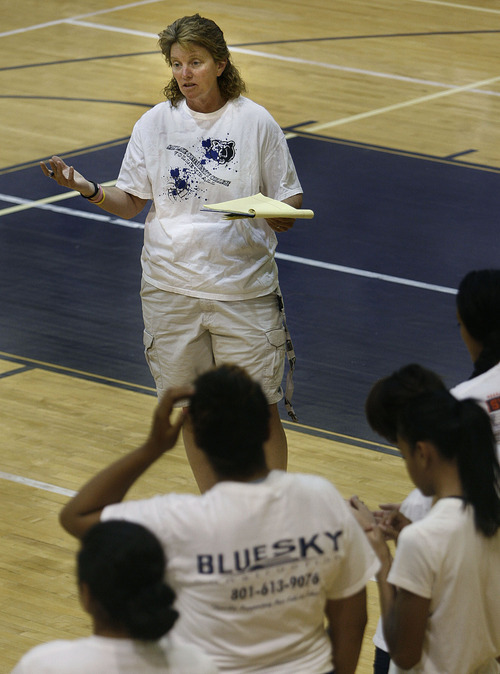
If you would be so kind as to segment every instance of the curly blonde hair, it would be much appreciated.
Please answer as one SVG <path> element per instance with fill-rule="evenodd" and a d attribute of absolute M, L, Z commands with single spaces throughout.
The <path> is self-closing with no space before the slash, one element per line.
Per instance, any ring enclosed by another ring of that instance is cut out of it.
<path fill-rule="evenodd" d="M 195 45 L 201 46 L 208 50 L 215 62 L 228 60 L 224 70 L 218 78 L 218 83 L 221 94 L 227 100 L 235 99 L 246 91 L 246 86 L 238 70 L 231 60 L 229 51 L 222 31 L 214 21 L 203 17 L 198 14 L 193 14 L 176 20 L 160 33 L 158 43 L 167 63 L 171 66 L 170 53 L 173 44 L 177 43 L 183 48 L 191 48 Z M 163 90 L 166 97 L 175 107 L 184 97 L 176 81 L 173 77 Z"/>

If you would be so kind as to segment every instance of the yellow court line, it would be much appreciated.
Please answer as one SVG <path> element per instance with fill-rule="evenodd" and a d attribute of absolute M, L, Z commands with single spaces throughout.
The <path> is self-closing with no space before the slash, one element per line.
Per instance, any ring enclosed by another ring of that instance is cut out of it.
<path fill-rule="evenodd" d="M 34 359 L 19 356 L 9 353 L 0 351 L 0 360 L 3 356 L 8 362 L 23 363 L 29 363 L 70 375 L 73 374 L 80 375 L 103 383 L 118 384 L 135 389 L 142 390 L 149 392 L 155 392 L 155 388 L 136 384 L 91 373 Z M 287 425 L 287 429 L 292 430 L 296 427 L 336 438 L 341 438 L 378 447 L 394 448 L 388 445 L 350 436 L 320 428 L 294 422 L 285 419 L 283 420 Z"/>
<path fill-rule="evenodd" d="M 78 196 L 80 196 L 80 192 L 71 190 L 69 192 L 44 198 L 39 200 L 29 202 L 5 208 L 0 210 L 0 216 L 7 215 L 29 209 L 38 207 L 42 205 L 49 204 Z M 114 186 L 118 181 L 114 180 L 101 183 L 101 185 L 105 187 Z"/>
<path fill-rule="evenodd" d="M 282 421 L 287 424 L 286 429 L 292 431 L 296 428 L 304 429 L 323 435 L 332 436 L 332 439 L 339 438 L 368 445 L 372 445 L 375 447 L 380 447 L 393 450 L 397 448 L 393 446 L 384 444 L 355 437 L 336 432 L 303 424 L 299 422 L 294 422 L 284 418 Z"/>
<path fill-rule="evenodd" d="M 399 103 L 343 118 L 317 125 L 309 126 L 304 125 L 304 130 L 308 132 L 316 132 L 325 129 L 365 119 L 388 112 L 390 112 L 422 103 L 464 92 L 469 90 L 486 86 L 500 81 L 500 75 L 496 77 L 449 89 Z M 293 134 L 287 134 L 287 137 L 293 137 Z"/>

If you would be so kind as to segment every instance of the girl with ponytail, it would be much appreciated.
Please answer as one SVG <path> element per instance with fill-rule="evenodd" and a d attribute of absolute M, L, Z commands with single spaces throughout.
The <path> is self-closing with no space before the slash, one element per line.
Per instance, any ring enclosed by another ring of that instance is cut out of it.
<path fill-rule="evenodd" d="M 174 646 L 166 636 L 179 616 L 173 605 L 175 594 L 164 581 L 165 559 L 163 549 L 155 536 L 141 525 L 126 521 L 110 520 L 96 524 L 82 539 L 82 546 L 77 557 L 77 574 L 81 603 L 93 620 L 93 636 L 72 641 L 60 640 L 37 646 L 26 654 L 15 667 L 11 674 L 113 674 L 210 674 L 217 674 L 218 669 L 200 650 L 191 646 Z"/>
<path fill-rule="evenodd" d="M 471 270 L 460 282 L 456 299 L 456 310 L 461 335 L 474 365 L 474 369 L 469 379 L 450 390 L 457 399 L 474 398 L 489 415 L 497 445 L 497 455 L 500 461 L 500 269 Z M 419 366 L 408 366 L 377 382 L 369 393 L 366 406 L 367 419 L 371 427 L 391 443 L 395 443 L 394 417 L 400 402 L 415 390 L 415 383 L 428 385 L 427 378 L 414 378 Z M 425 498 L 419 489 L 414 489 L 401 504 L 382 504 L 378 516 L 383 518 L 386 536 L 397 538 L 400 529 L 408 523 L 423 518 L 431 506 L 432 498 Z M 379 620 L 374 637 L 376 652 L 373 674 L 387 674 L 390 663 Z M 355 510 L 359 508 L 359 499 L 352 496 L 351 504 Z"/>
<path fill-rule="evenodd" d="M 500 525 L 500 469 L 495 450 L 495 441 L 488 416 L 473 399 L 458 400 L 451 394 L 442 390 L 421 396 L 404 408 L 398 422 L 398 446 L 406 446 L 407 454 L 401 449 L 409 470 L 416 450 L 423 443 L 429 444 L 434 452 L 437 471 L 429 473 L 430 484 L 420 488 L 425 495 L 433 497 L 435 501 L 446 496 L 456 496 L 462 498 L 464 510 L 471 510 L 477 531 L 487 537 L 495 536 Z M 455 486 L 450 488 L 446 482 L 447 475 Z M 457 494 L 446 493 L 455 489 Z"/>
<path fill-rule="evenodd" d="M 470 399 L 459 401 L 444 389 L 421 394 L 409 402 L 399 413 L 397 442 L 412 481 L 427 496 L 433 497 L 435 503 L 427 516 L 403 529 L 399 535 L 396 553 L 393 561 L 381 528 L 359 507 L 358 515 L 381 562 L 381 570 L 377 576 L 384 633 L 391 657 L 390 674 L 405 672 L 432 674 L 492 674 L 499 671 L 496 659 L 500 657 L 500 491 L 500 470 L 489 417 L 477 403 Z"/>

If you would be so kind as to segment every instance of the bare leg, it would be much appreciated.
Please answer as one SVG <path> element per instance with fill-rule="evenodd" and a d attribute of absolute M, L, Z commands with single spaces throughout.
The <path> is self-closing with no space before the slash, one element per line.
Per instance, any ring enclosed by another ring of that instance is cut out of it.
<path fill-rule="evenodd" d="M 205 455 L 197 446 L 189 423 L 185 423 L 182 428 L 183 438 L 186 454 L 196 481 L 201 493 L 203 493 L 216 484 L 217 480 L 216 476 Z M 286 470 L 287 466 L 287 457 L 288 453 L 287 440 L 281 421 L 278 410 L 277 403 L 270 405 L 270 436 L 264 447 L 267 465 L 270 470 L 275 469 Z"/>
<path fill-rule="evenodd" d="M 287 470 L 288 450 L 287 439 L 280 418 L 277 404 L 273 404 L 269 406 L 270 414 L 270 434 L 268 439 L 264 446 L 267 465 L 270 470 L 276 469 L 283 470 Z"/>

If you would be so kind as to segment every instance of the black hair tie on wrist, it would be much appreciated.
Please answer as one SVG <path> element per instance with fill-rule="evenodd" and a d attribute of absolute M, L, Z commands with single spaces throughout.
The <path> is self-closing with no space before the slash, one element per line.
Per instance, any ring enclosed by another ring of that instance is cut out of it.
<path fill-rule="evenodd" d="M 92 195 L 86 196 L 82 194 L 81 195 L 82 197 L 86 199 L 90 199 L 94 198 L 97 194 L 99 190 L 99 185 L 93 181 L 89 181 L 94 187 L 94 191 Z"/>

